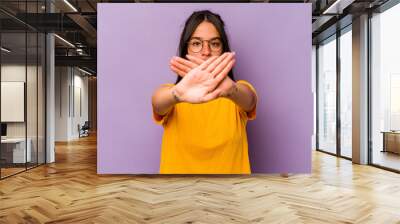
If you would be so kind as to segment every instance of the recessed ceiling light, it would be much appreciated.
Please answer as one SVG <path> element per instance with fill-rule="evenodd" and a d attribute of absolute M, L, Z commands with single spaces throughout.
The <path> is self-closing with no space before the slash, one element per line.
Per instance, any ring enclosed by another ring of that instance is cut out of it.
<path fill-rule="evenodd" d="M 324 10 L 322 14 L 342 14 L 344 9 L 349 6 L 349 5 L 355 1 L 356 0 L 335 0 L 328 8 Z"/>
<path fill-rule="evenodd" d="M 4 47 L 1 47 L 1 51 L 3 51 L 7 53 L 10 53 L 12 51 Z"/>
<path fill-rule="evenodd" d="M 65 39 L 60 36 L 56 34 L 53 35 L 68 45 L 74 48 L 75 48 L 75 45 L 74 45 Z"/>
<path fill-rule="evenodd" d="M 69 0 L 64 0 L 64 1 L 73 11 L 78 12 L 78 10 L 69 2 L 67 1 Z"/>
<path fill-rule="evenodd" d="M 91 76 L 92 74 L 87 71 L 82 69 L 78 67 L 78 71 L 79 70 L 82 72 Z"/>

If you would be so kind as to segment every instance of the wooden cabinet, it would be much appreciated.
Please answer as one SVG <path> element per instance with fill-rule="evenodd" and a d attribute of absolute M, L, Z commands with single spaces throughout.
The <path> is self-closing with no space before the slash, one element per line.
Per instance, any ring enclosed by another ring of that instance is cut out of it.
<path fill-rule="evenodd" d="M 383 134 L 383 152 L 390 152 L 400 154 L 400 132 L 382 132 Z"/>

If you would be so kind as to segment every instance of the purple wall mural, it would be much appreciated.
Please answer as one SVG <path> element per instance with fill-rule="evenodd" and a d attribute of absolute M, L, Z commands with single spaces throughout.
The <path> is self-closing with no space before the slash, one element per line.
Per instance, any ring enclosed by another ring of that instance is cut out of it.
<path fill-rule="evenodd" d="M 249 150 L 252 173 L 307 173 L 311 172 L 311 140 L 313 128 L 313 99 L 311 87 L 311 4 L 266 4 L 262 3 L 244 4 L 225 3 L 205 4 L 137 4 L 99 4 L 98 11 L 98 163 L 97 169 L 99 174 L 156 174 L 159 170 L 160 152 L 163 128 L 155 124 L 152 119 L 151 97 L 154 90 L 162 83 L 173 83 L 177 76 L 169 70 L 169 61 L 172 56 L 176 55 L 180 36 L 185 21 L 193 11 L 207 9 L 220 14 L 225 23 L 232 50 L 236 52 L 235 76 L 237 80 L 244 79 L 253 84 L 259 96 L 256 120 L 248 122 Z"/>

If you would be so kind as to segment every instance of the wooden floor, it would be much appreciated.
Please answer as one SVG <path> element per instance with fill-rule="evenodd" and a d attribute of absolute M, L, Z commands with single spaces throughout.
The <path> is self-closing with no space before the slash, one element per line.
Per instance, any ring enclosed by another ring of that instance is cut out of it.
<path fill-rule="evenodd" d="M 26 170 L 25 166 L 24 168 L 1 168 L 1 178 L 2 178 L 13 175 L 14 174 L 21 172 Z"/>
<path fill-rule="evenodd" d="M 313 172 L 309 175 L 294 175 L 287 178 L 276 175 L 229 176 L 172 176 L 96 175 L 96 138 L 90 137 L 79 141 L 56 145 L 56 163 L 36 168 L 0 181 L 0 223 L 154 223 L 364 223 L 378 224 L 400 223 L 400 175 L 369 166 L 354 165 L 349 161 L 318 152 L 313 152 Z"/>
<path fill-rule="evenodd" d="M 382 152 L 378 150 L 375 150 L 373 156 L 373 163 L 379 165 L 386 167 L 388 167 L 393 169 L 400 170 L 400 154 L 398 154 L 390 152 Z"/>

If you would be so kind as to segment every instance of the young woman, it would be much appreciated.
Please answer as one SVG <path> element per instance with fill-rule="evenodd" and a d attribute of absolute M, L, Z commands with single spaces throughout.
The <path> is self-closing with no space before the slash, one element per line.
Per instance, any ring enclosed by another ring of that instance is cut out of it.
<path fill-rule="evenodd" d="M 178 76 L 176 84 L 165 84 L 155 90 L 152 98 L 153 116 L 156 122 L 163 125 L 164 129 L 161 152 L 160 173 L 165 174 L 247 174 L 251 173 L 248 155 L 248 147 L 246 129 L 247 121 L 255 118 L 257 99 L 256 92 L 252 85 L 243 80 L 235 82 L 232 70 L 235 62 L 235 53 L 230 52 L 228 39 L 224 29 L 224 23 L 218 15 L 207 10 L 195 12 L 187 19 L 184 29 L 181 35 L 179 47 L 179 57 L 173 57 L 170 62 L 170 67 Z"/>

